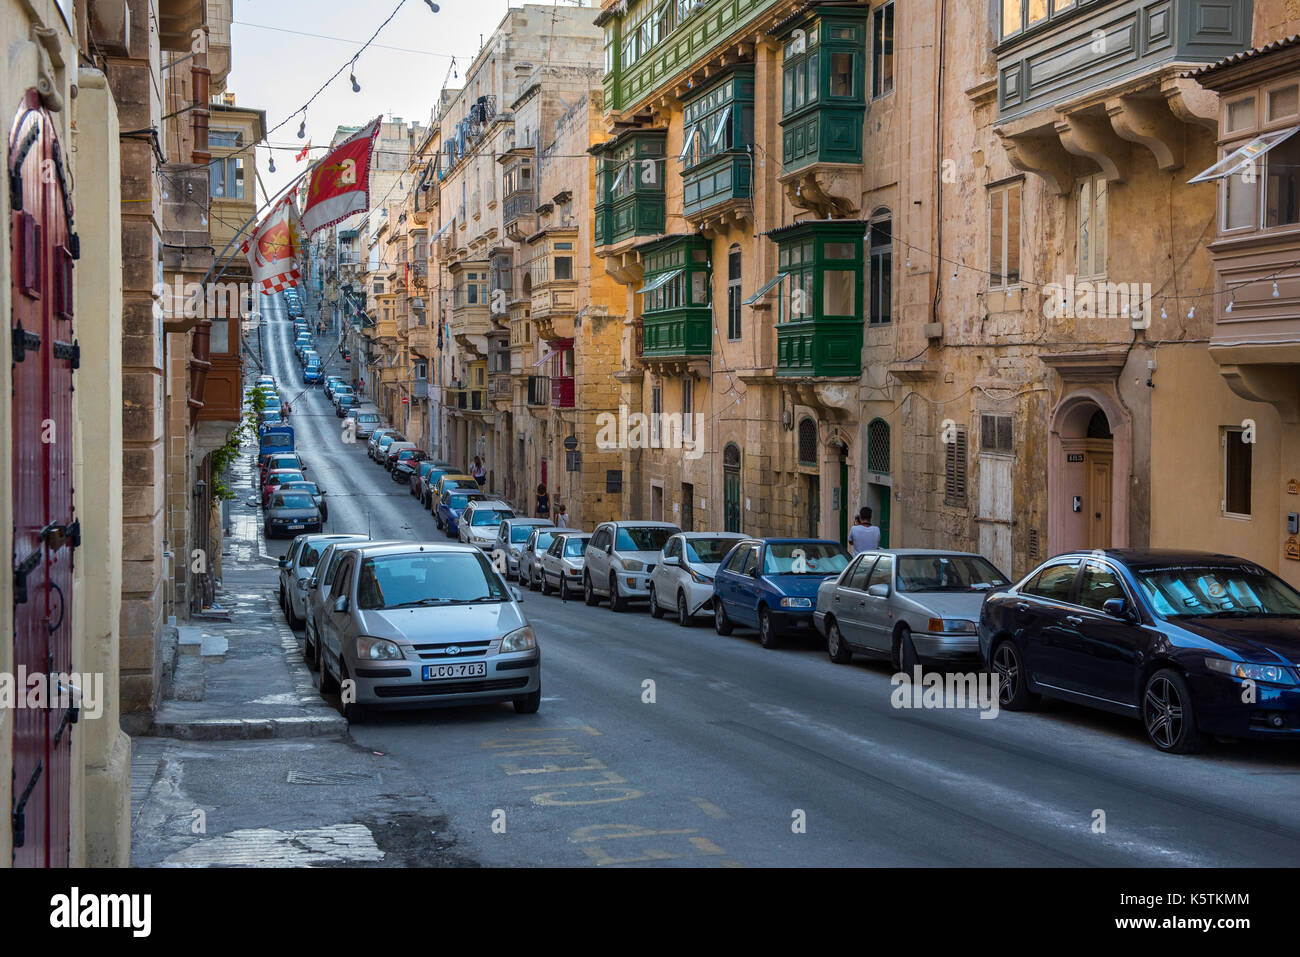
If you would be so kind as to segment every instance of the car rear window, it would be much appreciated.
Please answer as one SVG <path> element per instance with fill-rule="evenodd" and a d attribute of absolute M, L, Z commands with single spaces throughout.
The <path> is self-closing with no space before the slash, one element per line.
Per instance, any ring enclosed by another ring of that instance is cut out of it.
<path fill-rule="evenodd" d="M 513 544 L 524 543 L 532 532 L 533 526 L 527 525 L 518 525 L 512 527 L 510 531 L 510 542 Z"/>
<path fill-rule="evenodd" d="M 474 512 L 471 522 L 474 527 L 499 524 L 501 520 L 514 517 L 513 512 L 506 510 L 479 509 Z"/>
<path fill-rule="evenodd" d="M 314 502 L 310 495 L 299 493 L 293 493 L 287 494 L 281 493 L 276 495 L 271 507 L 276 508 L 304 509 L 314 507 Z"/>

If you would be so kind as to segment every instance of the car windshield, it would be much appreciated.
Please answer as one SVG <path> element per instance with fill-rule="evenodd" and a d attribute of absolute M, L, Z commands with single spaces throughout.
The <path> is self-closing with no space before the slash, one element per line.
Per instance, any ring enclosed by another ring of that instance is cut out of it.
<path fill-rule="evenodd" d="M 358 584 L 358 607 L 365 610 L 487 602 L 502 602 L 508 600 L 502 583 L 482 553 L 456 552 L 427 552 L 378 557 L 364 560 Z"/>
<path fill-rule="evenodd" d="M 1159 615 L 1178 618 L 1211 616 L 1234 617 L 1277 616 L 1281 617 L 1300 616 L 1300 593 L 1272 574 L 1252 564 L 1190 563 L 1180 565 L 1134 570 L 1135 580 Z"/>
<path fill-rule="evenodd" d="M 510 533 L 510 543 L 516 544 L 525 542 L 532 532 L 533 526 L 525 525 L 516 525 L 511 528 Z"/>
<path fill-rule="evenodd" d="M 477 498 L 469 495 L 451 495 L 447 503 L 450 508 L 457 509 L 464 509 L 472 499 Z"/>
<path fill-rule="evenodd" d="M 474 527 L 492 525 L 498 525 L 501 520 L 513 517 L 513 512 L 508 510 L 494 509 L 478 509 L 473 514 L 470 525 Z"/>
<path fill-rule="evenodd" d="M 838 573 L 846 567 L 850 558 L 846 550 L 837 544 L 814 542 L 773 543 L 766 550 L 763 573 L 769 575 L 806 574 L 823 576 Z"/>
<path fill-rule="evenodd" d="M 1008 584 L 1007 579 L 990 563 L 981 557 L 960 555 L 911 555 L 898 558 L 897 589 L 901 592 L 981 592 Z"/>
<path fill-rule="evenodd" d="M 285 483 L 285 487 L 292 490 L 305 492 L 313 496 L 319 494 L 319 490 L 315 483 L 311 482 L 296 482 Z"/>
<path fill-rule="evenodd" d="M 730 538 L 702 538 L 686 540 L 686 552 L 688 561 L 699 564 L 719 564 L 736 543 L 738 539 Z"/>
<path fill-rule="evenodd" d="M 552 531 L 539 531 L 534 547 L 539 551 L 543 551 L 550 545 L 554 538 L 556 533 Z"/>
<path fill-rule="evenodd" d="M 583 537 L 579 538 L 568 538 L 565 543 L 564 550 L 564 557 L 580 557 L 584 555 L 586 547 L 590 540 L 590 537 Z"/>
<path fill-rule="evenodd" d="M 314 507 L 314 502 L 311 496 L 304 493 L 292 493 L 290 494 L 278 494 L 272 503 L 271 508 L 305 509 Z"/>
<path fill-rule="evenodd" d="M 615 547 L 617 551 L 623 552 L 640 551 L 660 551 L 672 535 L 677 533 L 675 529 L 663 527 L 623 527 L 618 530 Z"/>
<path fill-rule="evenodd" d="M 305 481 L 305 477 L 299 472 L 288 472 L 290 473 L 272 474 L 269 476 L 268 483 L 276 486 L 283 485 L 289 482 L 298 482 Z"/>

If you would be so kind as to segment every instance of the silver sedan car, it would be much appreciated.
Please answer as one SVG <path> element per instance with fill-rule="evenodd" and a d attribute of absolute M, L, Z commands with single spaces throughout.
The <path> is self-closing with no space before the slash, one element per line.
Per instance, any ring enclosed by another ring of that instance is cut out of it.
<path fill-rule="evenodd" d="M 322 694 L 339 693 L 342 711 L 352 721 L 363 717 L 367 708 L 377 706 L 424 708 L 510 701 L 521 714 L 537 713 L 541 702 L 540 649 L 533 631 L 519 605 L 519 596 L 495 570 L 488 556 L 471 545 L 412 542 L 354 549 L 342 557 L 325 603 L 318 634 Z"/>
<path fill-rule="evenodd" d="M 826 637 L 828 653 L 834 663 L 848 663 L 855 652 L 888 658 L 896 668 L 910 675 L 922 661 L 979 658 L 977 623 L 986 593 L 1009 584 L 1009 579 L 982 556 L 970 553 L 920 549 L 866 551 L 855 558 L 836 579 L 821 584 L 813 616 L 817 629 Z"/>
<path fill-rule="evenodd" d="M 518 579 L 521 585 L 526 585 L 533 591 L 539 590 L 542 584 L 541 559 L 550 545 L 555 535 L 560 529 L 548 527 L 539 527 L 532 531 L 521 547 L 519 556 Z"/>

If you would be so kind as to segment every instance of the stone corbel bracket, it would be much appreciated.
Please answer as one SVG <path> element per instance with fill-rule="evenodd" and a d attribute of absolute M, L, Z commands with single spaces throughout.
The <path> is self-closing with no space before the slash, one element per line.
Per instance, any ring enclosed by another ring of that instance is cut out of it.
<path fill-rule="evenodd" d="M 1105 108 L 1114 132 L 1124 140 L 1144 146 L 1153 154 L 1160 170 L 1169 171 L 1181 168 L 1184 162 L 1185 129 L 1183 124 L 1172 112 L 1170 102 L 1162 97 L 1139 95 L 1116 96 L 1106 101 Z"/>
<path fill-rule="evenodd" d="M 1072 161 L 1070 153 L 1065 150 L 1055 132 L 1048 134 L 1014 134 L 995 129 L 1013 167 L 1021 171 L 1039 176 L 1051 190 L 1060 195 L 1070 195 L 1073 183 Z"/>
<path fill-rule="evenodd" d="M 1080 113 L 1062 116 L 1054 125 L 1063 148 L 1069 153 L 1087 158 L 1097 164 L 1105 178 L 1111 182 L 1123 182 L 1126 177 L 1126 168 L 1130 145 L 1117 135 L 1106 117 Z"/>

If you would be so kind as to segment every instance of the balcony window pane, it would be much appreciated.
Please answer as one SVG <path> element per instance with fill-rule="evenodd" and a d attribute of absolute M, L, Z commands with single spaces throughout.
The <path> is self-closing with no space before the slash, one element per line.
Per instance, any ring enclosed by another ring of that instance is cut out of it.
<path fill-rule="evenodd" d="M 1268 92 L 1268 113 L 1270 122 L 1279 118 L 1292 116 L 1300 112 L 1300 88 L 1295 85 L 1291 85 Z"/>
<path fill-rule="evenodd" d="M 1005 37 L 1021 30 L 1021 5 L 1024 0 L 1002 0 L 1002 35 Z"/>
<path fill-rule="evenodd" d="M 1265 223 L 1267 227 L 1290 225 L 1300 222 L 1300 137 L 1292 136 L 1267 153 L 1266 167 Z"/>
<path fill-rule="evenodd" d="M 844 260 L 854 258 L 856 250 L 855 244 L 850 242 L 844 242 L 840 243 L 828 243 L 824 244 L 824 255 L 826 259 Z"/>
<path fill-rule="evenodd" d="M 856 314 L 855 284 L 856 274 L 853 270 L 825 270 L 822 275 L 824 299 L 823 308 L 823 316 L 851 316 Z"/>
<path fill-rule="evenodd" d="M 557 256 L 555 259 L 555 278 L 558 280 L 568 280 L 572 279 L 572 258 L 567 256 Z"/>
<path fill-rule="evenodd" d="M 809 56 L 807 62 L 807 101 L 811 103 L 818 99 L 820 86 L 818 69 L 819 65 L 819 54 L 814 53 Z"/>
<path fill-rule="evenodd" d="M 894 84 L 894 8 L 892 3 L 875 11 L 873 15 L 872 32 L 872 98 L 878 97 L 892 92 Z"/>
<path fill-rule="evenodd" d="M 793 77 L 794 71 L 788 67 L 783 74 L 783 113 L 788 114 L 793 110 L 793 90 L 794 84 Z"/>
<path fill-rule="evenodd" d="M 1226 131 L 1231 132 L 1252 128 L 1255 124 L 1255 98 L 1252 96 L 1229 103 L 1227 108 Z"/>
<path fill-rule="evenodd" d="M 708 274 L 700 272 L 694 272 L 691 276 L 691 293 L 693 305 L 708 305 Z"/>
<path fill-rule="evenodd" d="M 831 56 L 830 92 L 832 96 L 843 97 L 853 97 L 853 66 L 854 56 L 850 53 L 836 53 Z"/>
<path fill-rule="evenodd" d="M 805 64 L 799 64 L 795 71 L 795 83 L 794 106 L 796 109 L 802 106 L 805 102 L 807 94 L 806 73 L 804 68 Z"/>
<path fill-rule="evenodd" d="M 1028 0 L 1028 23 L 1032 25 L 1047 18 L 1047 0 Z"/>
<path fill-rule="evenodd" d="M 1257 228 L 1259 217 L 1259 185 L 1257 176 L 1247 181 L 1245 173 L 1237 173 L 1225 178 L 1225 204 L 1224 229 Z"/>

